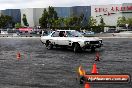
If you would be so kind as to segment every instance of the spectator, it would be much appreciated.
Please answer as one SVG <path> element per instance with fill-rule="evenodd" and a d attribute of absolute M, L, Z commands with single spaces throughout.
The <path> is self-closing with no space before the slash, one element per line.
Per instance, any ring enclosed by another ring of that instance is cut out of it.
<path fill-rule="evenodd" d="M 60 31 L 59 36 L 62 37 L 66 37 L 66 35 L 64 31 Z"/>

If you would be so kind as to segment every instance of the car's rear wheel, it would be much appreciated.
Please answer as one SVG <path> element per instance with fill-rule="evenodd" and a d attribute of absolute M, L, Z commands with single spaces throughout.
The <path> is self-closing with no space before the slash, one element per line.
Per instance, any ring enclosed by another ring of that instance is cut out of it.
<path fill-rule="evenodd" d="M 49 41 L 47 41 L 46 44 L 46 48 L 49 50 L 53 49 L 53 44 Z"/>

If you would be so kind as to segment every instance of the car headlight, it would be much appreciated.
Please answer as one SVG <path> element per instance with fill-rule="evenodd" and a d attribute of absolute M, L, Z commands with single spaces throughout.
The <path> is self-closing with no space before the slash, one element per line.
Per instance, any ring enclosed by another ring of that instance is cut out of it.
<path fill-rule="evenodd" d="M 99 43 L 102 43 L 102 40 L 99 40 Z"/>
<path fill-rule="evenodd" d="M 91 43 L 89 41 L 85 41 L 84 44 L 87 45 Z"/>

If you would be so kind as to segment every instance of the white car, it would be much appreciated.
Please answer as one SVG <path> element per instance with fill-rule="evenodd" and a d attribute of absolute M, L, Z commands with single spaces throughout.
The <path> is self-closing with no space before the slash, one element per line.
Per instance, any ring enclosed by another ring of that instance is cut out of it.
<path fill-rule="evenodd" d="M 46 45 L 47 50 L 48 49 L 52 49 L 54 45 L 55 46 L 63 46 L 72 48 L 74 52 L 83 51 L 81 50 L 91 49 L 91 51 L 95 51 L 96 48 L 100 48 L 103 44 L 102 41 L 103 40 L 97 37 L 84 37 L 80 32 L 73 30 L 57 30 L 55 31 L 54 31 L 50 34 L 47 36 L 41 36 L 41 42 Z"/>
<path fill-rule="evenodd" d="M 3 31 L 2 29 L 1 34 L 8 34 L 8 32 L 4 30 Z"/>

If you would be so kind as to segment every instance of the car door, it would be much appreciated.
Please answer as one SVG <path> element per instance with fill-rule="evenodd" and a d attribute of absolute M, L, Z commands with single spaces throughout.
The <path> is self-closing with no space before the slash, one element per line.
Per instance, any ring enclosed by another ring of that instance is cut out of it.
<path fill-rule="evenodd" d="M 69 41 L 67 35 L 66 37 L 66 32 L 64 31 L 60 31 L 59 34 L 60 35 L 60 33 L 62 33 L 63 33 L 63 35 L 61 34 L 61 36 L 60 36 L 59 37 L 57 42 L 58 42 L 59 45 L 65 45 L 63 46 L 69 45 Z"/>
<path fill-rule="evenodd" d="M 58 45 L 59 32 L 60 31 L 54 31 L 56 32 L 52 33 L 51 38 L 52 36 L 52 44 L 57 45 Z"/>

